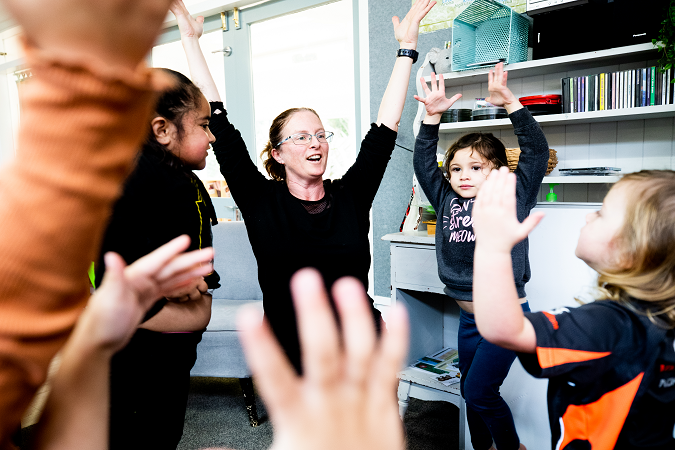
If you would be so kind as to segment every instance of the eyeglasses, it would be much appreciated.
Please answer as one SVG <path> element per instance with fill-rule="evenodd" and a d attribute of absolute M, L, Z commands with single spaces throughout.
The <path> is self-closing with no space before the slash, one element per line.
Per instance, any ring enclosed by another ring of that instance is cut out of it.
<path fill-rule="evenodd" d="M 333 132 L 326 132 L 322 131 L 317 133 L 314 135 L 307 133 L 297 133 L 287 137 L 276 145 L 277 148 L 282 144 L 292 138 L 293 143 L 297 145 L 305 145 L 311 143 L 312 136 L 316 136 L 318 143 L 328 143 L 331 141 L 334 134 Z"/>

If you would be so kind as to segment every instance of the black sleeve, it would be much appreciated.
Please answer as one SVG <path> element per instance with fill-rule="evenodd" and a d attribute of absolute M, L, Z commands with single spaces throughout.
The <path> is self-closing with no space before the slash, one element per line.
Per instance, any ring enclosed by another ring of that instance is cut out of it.
<path fill-rule="evenodd" d="M 362 142 L 360 151 L 354 163 L 342 178 L 343 183 L 352 187 L 358 194 L 357 199 L 362 207 L 369 210 L 381 183 L 395 145 L 397 133 L 384 125 L 371 124 L 371 128 Z"/>
<path fill-rule="evenodd" d="M 230 123 L 227 117 L 227 113 L 224 108 L 222 102 L 210 102 L 212 112 L 209 128 L 216 138 L 213 148 L 220 167 L 220 171 L 224 177 L 238 207 L 243 211 L 253 208 L 257 199 L 264 194 L 269 182 L 260 172 L 252 161 L 240 132 Z"/>
<path fill-rule="evenodd" d="M 166 229 L 159 218 L 166 215 L 162 210 L 162 205 L 170 193 L 164 192 L 165 181 L 148 159 L 141 155 L 136 167 L 125 183 L 121 197 L 117 201 L 114 206 L 103 238 L 100 256 L 96 264 L 96 288 L 100 285 L 104 271 L 103 254 L 109 251 L 113 251 L 121 255 L 127 264 L 131 264 L 138 259 L 157 248 L 170 239 L 162 241 Z"/>
<path fill-rule="evenodd" d="M 524 205 L 523 209 L 518 211 L 521 222 L 536 204 L 539 189 L 548 166 L 549 152 L 548 143 L 541 128 L 527 108 L 522 108 L 509 116 L 514 128 L 514 134 L 517 136 L 521 152 L 516 172 L 518 186 L 516 190 L 519 205 Z"/>
<path fill-rule="evenodd" d="M 536 352 L 528 355 L 522 354 L 518 355 L 524 367 L 531 375 L 541 378 L 549 378 L 565 374 L 572 375 L 585 380 L 592 379 L 615 367 L 618 355 L 635 345 L 636 336 L 632 318 L 625 310 L 609 305 L 607 301 L 599 301 L 576 308 L 559 308 L 553 311 L 527 313 L 526 317 L 534 327 L 537 341 Z"/>
<path fill-rule="evenodd" d="M 430 202 L 436 211 L 440 211 L 440 205 L 443 199 L 451 188 L 450 184 L 443 175 L 442 169 L 438 167 L 437 158 L 438 135 L 440 124 L 434 125 L 429 125 L 422 123 L 418 135 L 415 142 L 415 148 L 413 158 L 413 163 L 415 174 L 419 183 Z"/>

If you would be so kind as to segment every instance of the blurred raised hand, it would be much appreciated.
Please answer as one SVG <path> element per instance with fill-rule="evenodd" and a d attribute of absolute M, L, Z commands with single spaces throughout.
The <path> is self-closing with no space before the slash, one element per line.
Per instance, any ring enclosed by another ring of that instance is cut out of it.
<path fill-rule="evenodd" d="M 185 253 L 190 241 L 188 236 L 180 236 L 128 266 L 118 254 L 110 252 L 105 255 L 106 272 L 101 285 L 90 299 L 61 353 L 60 366 L 51 382 L 50 393 L 35 432 L 36 438 L 32 449 L 43 450 L 101 449 L 108 446 L 109 389 L 110 362 L 113 355 L 127 344 L 149 307 L 158 299 L 182 285 L 200 279 L 212 270 L 213 249 L 209 248 Z"/>
<path fill-rule="evenodd" d="M 381 338 L 377 338 L 366 294 L 361 283 L 348 277 L 337 281 L 333 288 L 333 296 L 340 319 L 341 329 L 336 322 L 320 275 L 314 269 L 303 269 L 292 278 L 291 286 L 298 319 L 299 335 L 303 353 L 304 375 L 298 376 L 286 357 L 267 322 L 261 323 L 256 311 L 249 310 L 241 314 L 239 320 L 242 331 L 242 343 L 259 391 L 265 401 L 275 432 L 272 449 L 277 450 L 399 450 L 404 448 L 404 437 L 396 399 L 397 371 L 401 368 L 407 352 L 408 336 L 407 316 L 402 306 L 398 305 L 390 310 L 387 322 L 388 331 L 383 332 Z"/>
<path fill-rule="evenodd" d="M 509 168 L 504 166 L 497 170 L 493 170 L 482 186 L 476 198 L 472 214 L 474 231 L 476 236 L 476 245 L 489 248 L 493 251 L 505 253 L 509 255 L 514 245 L 526 238 L 541 220 L 545 214 L 538 212 L 530 214 L 521 224 L 518 219 L 516 213 L 516 175 L 509 172 Z"/>
<path fill-rule="evenodd" d="M 150 49 L 167 14 L 171 0 L 0 0 L 23 28 L 26 37 L 30 43 L 58 57 L 91 60 L 102 63 L 134 69 L 143 59 Z"/>

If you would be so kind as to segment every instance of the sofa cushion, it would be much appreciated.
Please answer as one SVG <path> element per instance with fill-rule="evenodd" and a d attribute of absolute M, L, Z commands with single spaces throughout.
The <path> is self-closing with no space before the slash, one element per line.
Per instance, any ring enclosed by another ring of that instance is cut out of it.
<path fill-rule="evenodd" d="M 246 362 L 244 353 L 239 341 L 239 331 L 217 331 L 204 333 L 203 337 L 197 348 L 198 358 L 190 373 L 193 376 L 240 378 L 250 377 L 251 374 Z"/>
<path fill-rule="evenodd" d="M 221 299 L 213 298 L 211 319 L 207 327 L 207 332 L 214 331 L 236 331 L 237 329 L 236 322 L 237 314 L 244 305 L 250 304 L 258 308 L 262 317 L 262 301 L 258 300 L 235 300 Z"/>
<path fill-rule="evenodd" d="M 213 298 L 262 300 L 262 294 L 258 281 L 258 270 L 257 263 L 251 247 L 245 226 L 243 222 L 222 222 L 212 228 L 213 238 L 213 246 L 215 250 L 214 267 L 221 278 L 221 287 L 213 292 Z"/>

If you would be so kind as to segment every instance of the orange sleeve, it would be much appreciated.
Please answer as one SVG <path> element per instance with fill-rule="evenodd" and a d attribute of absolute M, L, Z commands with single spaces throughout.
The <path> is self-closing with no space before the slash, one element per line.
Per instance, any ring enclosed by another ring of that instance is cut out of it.
<path fill-rule="evenodd" d="M 63 344 L 88 299 L 87 268 L 95 258 L 110 210 L 120 191 L 121 184 L 131 170 L 153 106 L 154 92 L 165 83 L 147 69 L 126 73 L 94 66 L 86 61 L 58 61 L 34 48 L 26 48 L 26 60 L 34 76 L 22 89 L 22 113 L 17 156 L 0 173 L 0 449 L 11 448 L 10 439 L 37 388 L 44 382 L 49 361 Z"/>

